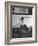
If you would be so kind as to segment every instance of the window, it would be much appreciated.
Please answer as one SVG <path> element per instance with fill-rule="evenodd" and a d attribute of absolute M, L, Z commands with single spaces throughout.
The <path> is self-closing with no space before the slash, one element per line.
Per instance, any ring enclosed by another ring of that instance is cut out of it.
<path fill-rule="evenodd" d="M 12 12 L 13 14 L 22 15 L 32 15 L 32 8 L 34 7 L 22 7 L 20 6 L 16 7 L 18 6 L 14 7 L 16 6 L 12 7 Z"/>

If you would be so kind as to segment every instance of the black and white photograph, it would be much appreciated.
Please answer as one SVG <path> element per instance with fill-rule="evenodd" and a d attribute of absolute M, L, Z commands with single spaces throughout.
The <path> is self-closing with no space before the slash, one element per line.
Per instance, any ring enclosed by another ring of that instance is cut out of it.
<path fill-rule="evenodd" d="M 11 6 L 11 10 L 12 20 L 12 35 L 13 33 L 12 38 L 21 38 L 32 37 L 32 11 L 33 7 L 25 6 L 26 7 L 20 6 Z"/>
<path fill-rule="evenodd" d="M 17 2 L 6 2 L 5 5 L 5 16 L 6 14 L 5 19 L 5 26 L 6 24 L 5 28 L 6 32 L 5 30 L 5 40 L 7 44 L 14 44 L 27 43 L 33 43 L 37 42 L 37 4 L 33 3 L 29 3 Z"/>

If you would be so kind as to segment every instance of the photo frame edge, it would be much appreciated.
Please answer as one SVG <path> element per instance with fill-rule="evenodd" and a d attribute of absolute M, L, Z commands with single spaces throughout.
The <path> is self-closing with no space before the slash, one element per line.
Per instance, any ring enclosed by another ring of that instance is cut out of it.
<path fill-rule="evenodd" d="M 9 35 L 8 34 L 9 32 L 8 32 L 9 29 L 8 29 L 8 26 L 9 26 L 9 19 L 8 18 L 10 17 L 8 16 L 8 11 L 6 11 L 6 9 L 9 10 L 6 8 L 6 3 L 8 8 L 9 3 L 11 3 L 10 1 L 7 1 L 5 2 L 5 44 L 8 44 L 8 45 L 11 44 L 9 42 L 10 39 L 9 39 Z M 35 12 L 36 12 L 36 19 L 35 20 L 36 21 L 36 29 L 35 30 L 37 30 L 37 4 L 33 3 L 31 5 L 36 5 L 36 11 Z M 35 41 L 30 41 L 30 42 L 28 41 L 28 42 L 23 42 L 23 43 L 28 43 L 29 42 L 29 43 L 34 43 L 34 42 L 37 42 L 37 31 L 36 31 L 36 38 L 35 38 Z M 7 30 L 6 30 L 6 16 L 7 16 Z M 22 44 L 22 42 L 21 43 L 17 43 L 17 44 Z M 7 12 L 7 15 L 6 15 L 6 12 Z M 21 3 L 20 1 L 19 3 Z M 28 4 L 27 2 L 26 4 Z M 6 31 L 8 31 L 6 32 Z M 13 2 L 12 2 L 13 3 Z M 16 2 L 17 3 L 17 2 Z M 29 3 L 30 4 L 30 3 Z M 8 36 L 7 35 L 8 35 Z"/>

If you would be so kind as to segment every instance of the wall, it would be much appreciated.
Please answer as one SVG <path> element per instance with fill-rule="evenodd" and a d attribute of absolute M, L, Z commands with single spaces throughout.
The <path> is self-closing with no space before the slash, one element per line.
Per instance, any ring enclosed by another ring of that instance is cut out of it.
<path fill-rule="evenodd" d="M 5 43 L 5 0 L 0 0 L 0 46 L 5 46 L 4 42 Z M 38 3 L 38 0 L 11 0 L 11 1 L 16 1 L 16 2 L 30 2 L 30 3 Z M 38 44 L 34 43 L 33 44 L 19 44 L 19 45 L 13 45 L 13 46 L 38 46 Z M 6 45 L 6 46 L 8 46 Z M 9 0 L 8 0 L 9 1 Z M 38 8 L 38 7 L 37 8 Z M 37 16 L 38 17 L 38 16 Z M 38 21 L 38 20 L 37 20 Z M 38 23 L 38 22 L 37 23 Z M 38 25 L 38 24 L 37 24 Z M 11 46 L 11 45 L 10 46 Z"/>

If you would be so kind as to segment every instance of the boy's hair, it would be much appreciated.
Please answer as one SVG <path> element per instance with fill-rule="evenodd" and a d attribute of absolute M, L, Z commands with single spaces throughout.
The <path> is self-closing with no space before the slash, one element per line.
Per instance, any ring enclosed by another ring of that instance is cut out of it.
<path fill-rule="evenodd" d="M 21 20 L 24 20 L 24 17 L 21 17 Z"/>

